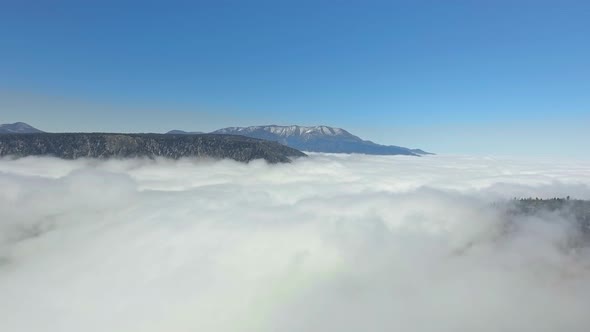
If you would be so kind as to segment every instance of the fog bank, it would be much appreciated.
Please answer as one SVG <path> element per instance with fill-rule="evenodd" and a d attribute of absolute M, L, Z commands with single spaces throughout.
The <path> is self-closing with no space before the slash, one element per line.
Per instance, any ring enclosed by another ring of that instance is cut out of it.
<path fill-rule="evenodd" d="M 51 158 L 0 159 L 0 325 L 4 331 L 114 332 L 224 331 L 470 331 L 587 331 L 590 327 L 590 251 L 586 245 L 572 246 L 570 240 L 578 231 L 567 217 L 551 213 L 512 217 L 519 226 L 507 232 L 505 211 L 495 203 L 518 197 L 572 197 L 590 200 L 590 162 L 553 161 L 451 156 L 411 157 L 313 154 L 290 164 L 270 165 L 260 160 L 245 164 L 227 160 L 83 160 L 67 161 Z"/>

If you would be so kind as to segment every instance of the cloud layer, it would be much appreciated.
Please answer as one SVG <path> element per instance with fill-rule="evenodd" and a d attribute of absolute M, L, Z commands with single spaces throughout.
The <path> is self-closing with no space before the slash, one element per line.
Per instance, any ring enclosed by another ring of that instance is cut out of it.
<path fill-rule="evenodd" d="M 112 331 L 116 332 L 211 331 L 471 331 L 587 331 L 590 324 L 590 252 L 586 246 L 568 247 L 568 241 L 577 231 L 570 221 L 553 213 L 516 217 L 518 229 L 505 232 L 506 214 L 492 203 L 519 196 L 567 196 L 590 200 L 590 163 L 438 156 L 420 158 L 316 154 L 287 165 L 269 165 L 259 160 L 246 165 L 231 161 L 191 160 L 66 161 L 49 158 L 0 159 L 0 321 L 5 331 Z"/>

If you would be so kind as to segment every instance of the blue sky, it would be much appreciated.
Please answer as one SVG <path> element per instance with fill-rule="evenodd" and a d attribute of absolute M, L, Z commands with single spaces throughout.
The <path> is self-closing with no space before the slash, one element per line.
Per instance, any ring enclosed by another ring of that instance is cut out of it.
<path fill-rule="evenodd" d="M 269 1 L 7 1 L 1 2 L 0 19 L 0 123 L 24 121 L 47 131 L 93 131 L 164 132 L 173 128 L 208 131 L 226 126 L 265 124 L 322 124 L 342 127 L 362 137 L 381 143 L 423 148 L 441 153 L 514 155 L 519 154 L 586 157 L 590 134 L 590 2 L 586 1 Z"/>

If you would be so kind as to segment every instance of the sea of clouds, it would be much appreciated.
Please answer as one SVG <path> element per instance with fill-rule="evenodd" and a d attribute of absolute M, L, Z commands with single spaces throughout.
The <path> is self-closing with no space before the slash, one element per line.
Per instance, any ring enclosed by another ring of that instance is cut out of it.
<path fill-rule="evenodd" d="M 514 217 L 519 226 L 506 232 L 506 215 L 497 203 L 517 197 L 572 197 L 590 200 L 590 162 L 449 156 L 410 157 L 313 154 L 290 164 L 269 165 L 260 160 L 245 164 L 227 160 L 153 160 L 67 161 L 51 158 L 0 159 L 0 331 L 89 332 L 201 332 L 438 331 L 590 331 L 590 250 L 585 246 L 568 247 L 568 241 L 577 231 L 568 219 L 553 213 Z"/>

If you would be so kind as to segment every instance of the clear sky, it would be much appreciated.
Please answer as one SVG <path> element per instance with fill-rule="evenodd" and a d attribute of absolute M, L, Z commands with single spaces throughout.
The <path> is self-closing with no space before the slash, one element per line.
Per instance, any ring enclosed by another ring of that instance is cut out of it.
<path fill-rule="evenodd" d="M 267 124 L 332 125 L 379 143 L 416 147 L 441 153 L 514 155 L 521 154 L 585 157 L 590 139 L 590 1 L 451 1 L 300 1 L 88 1 L 0 0 L 0 123 L 23 121 L 46 131 L 90 131 L 163 132 L 173 129 L 208 131 L 222 127 Z"/>

